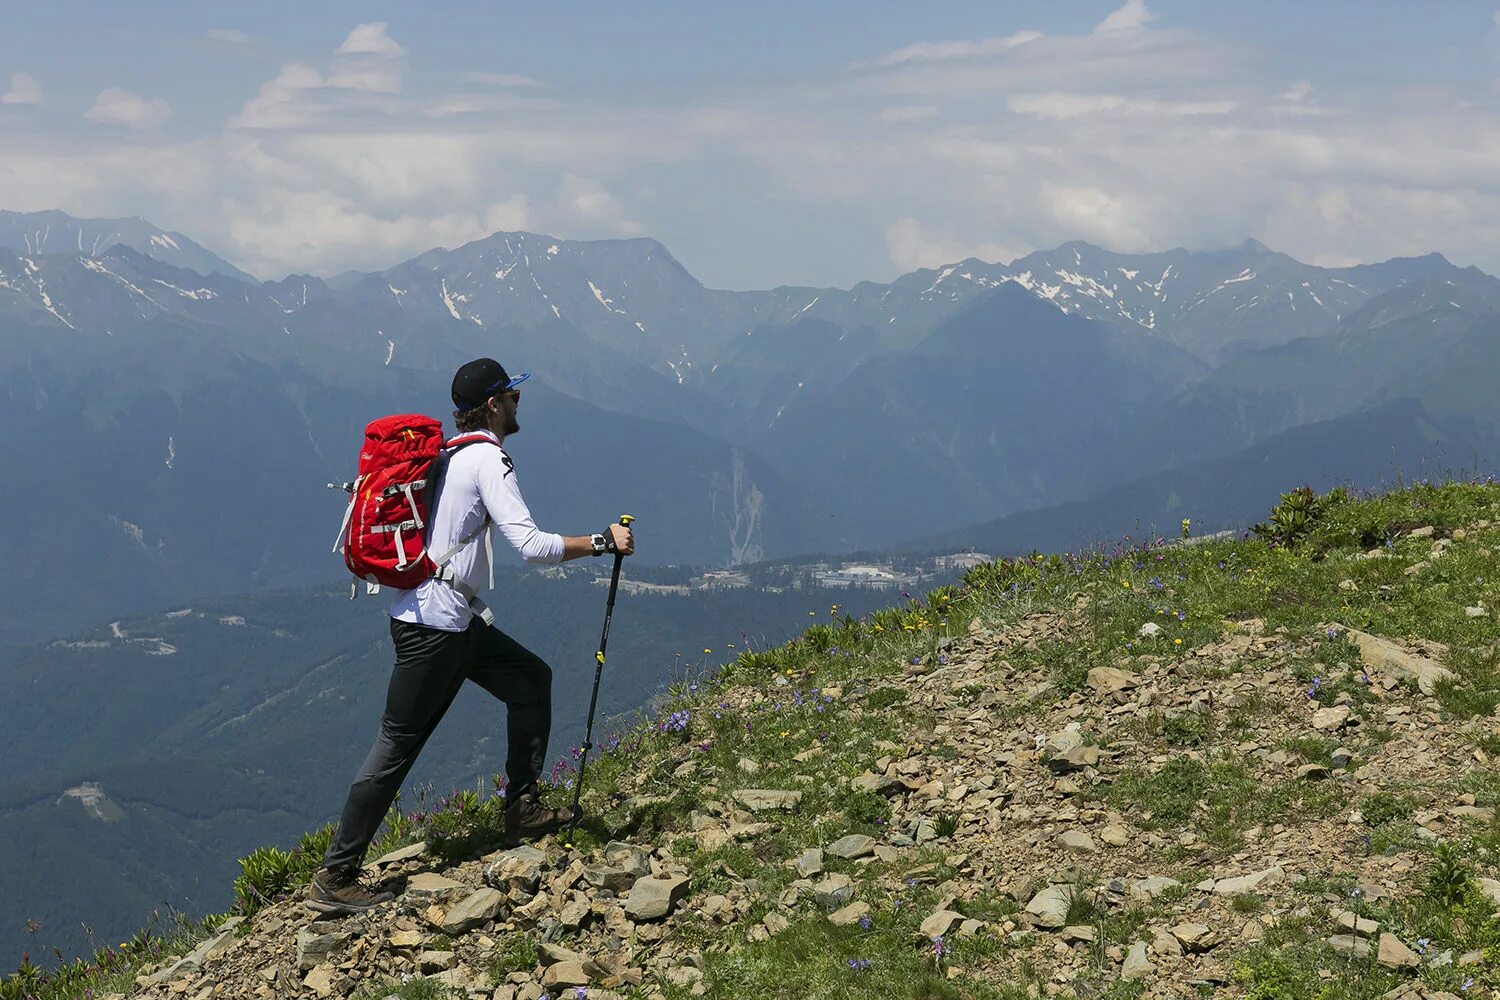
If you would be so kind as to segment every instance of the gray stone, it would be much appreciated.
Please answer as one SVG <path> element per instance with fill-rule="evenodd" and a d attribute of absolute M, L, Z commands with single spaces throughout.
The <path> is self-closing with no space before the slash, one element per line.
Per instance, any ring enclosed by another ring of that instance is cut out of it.
<path fill-rule="evenodd" d="M 905 788 L 904 784 L 897 778 L 885 775 L 879 775 L 872 773 L 867 773 L 855 777 L 850 781 L 851 787 L 858 791 L 868 792 L 888 797 L 900 794 Z"/>
<path fill-rule="evenodd" d="M 1150 977 L 1156 971 L 1154 966 L 1147 957 L 1147 946 L 1145 942 L 1136 942 L 1130 948 L 1125 958 L 1122 969 L 1121 978 L 1127 981 L 1136 981 Z"/>
<path fill-rule="evenodd" d="M 1352 628 L 1345 628 L 1346 633 L 1358 646 L 1364 665 L 1371 673 L 1383 672 L 1400 679 L 1414 681 L 1423 694 L 1432 695 L 1440 681 L 1454 679 L 1454 674 L 1437 661 L 1410 651 L 1401 644 Z"/>
<path fill-rule="evenodd" d="M 326 960 L 335 952 L 346 946 L 352 938 L 352 934 L 348 932 L 328 933 L 319 934 L 305 927 L 298 930 L 297 938 L 297 966 L 299 972 L 307 972 Z"/>
<path fill-rule="evenodd" d="M 1098 848 L 1091 836 L 1087 832 L 1080 830 L 1068 830 L 1058 835 L 1055 840 L 1058 846 L 1073 853 L 1096 853 Z"/>
<path fill-rule="evenodd" d="M 1200 952 L 1210 950 L 1216 942 L 1216 937 L 1211 928 L 1204 925 L 1190 922 L 1183 922 L 1168 928 L 1169 932 L 1188 952 Z"/>
<path fill-rule="evenodd" d="M 827 911 L 842 907 L 852 900 L 854 893 L 854 887 L 852 881 L 848 876 L 840 874 L 831 874 L 812 888 L 815 901 Z"/>
<path fill-rule="evenodd" d="M 1067 912 L 1078 891 L 1074 886 L 1066 884 L 1046 886 L 1034 896 L 1026 907 L 1026 913 L 1030 915 L 1033 923 L 1038 927 L 1054 929 L 1063 927 L 1066 923 Z"/>
<path fill-rule="evenodd" d="M 644 848 L 626 842 L 612 841 L 605 846 L 603 853 L 605 864 L 611 867 L 631 872 L 639 876 L 650 872 L 650 852 Z"/>
<path fill-rule="evenodd" d="M 953 925 L 963 921 L 963 915 L 950 909 L 941 909 L 924 919 L 920 927 L 921 932 L 925 937 L 929 938 L 947 934 Z"/>
<path fill-rule="evenodd" d="M 507 901 L 505 895 L 493 888 L 485 887 L 470 894 L 444 914 L 438 925 L 444 932 L 451 935 L 462 934 L 498 917 L 503 911 Z"/>
<path fill-rule="evenodd" d="M 872 854 L 875 846 L 874 838 L 861 834 L 850 834 L 835 841 L 827 847 L 827 853 L 835 857 L 848 860 L 856 859 Z"/>
<path fill-rule="evenodd" d="M 618 893 L 626 891 L 632 886 L 641 873 L 633 872 L 624 869 L 605 866 L 589 866 L 583 873 L 584 880 L 593 887 L 606 889 Z"/>
<path fill-rule="evenodd" d="M 549 990 L 557 987 L 568 988 L 587 986 L 591 980 L 584 963 L 578 961 L 570 960 L 552 964 L 545 970 L 541 984 Z"/>
<path fill-rule="evenodd" d="M 1351 709 L 1346 706 L 1340 705 L 1322 708 L 1314 712 L 1311 723 L 1313 729 L 1320 731 L 1333 732 L 1345 727 L 1351 719 Z"/>
<path fill-rule="evenodd" d="M 469 887 L 463 883 L 432 872 L 420 872 L 407 880 L 404 895 L 417 899 L 432 899 L 469 892 Z"/>
<path fill-rule="evenodd" d="M 503 892 L 517 890 L 533 894 L 538 888 L 547 856 L 536 848 L 524 846 L 499 853 L 484 870 L 484 881 L 489 885 Z"/>
<path fill-rule="evenodd" d="M 1397 969 L 1418 967 L 1421 963 L 1421 958 L 1394 935 L 1389 933 L 1381 933 L 1378 942 L 1376 962 L 1386 967 Z"/>
<path fill-rule="evenodd" d="M 636 881 L 627 895 L 625 909 L 627 916 L 637 922 L 661 919 L 668 915 L 685 895 L 689 886 L 689 878 L 679 876 L 658 878 L 645 876 Z"/>
<path fill-rule="evenodd" d="M 431 950 L 422 952 L 418 957 L 417 964 L 423 972 L 429 973 L 448 970 L 454 968 L 458 961 L 456 954 L 452 951 L 446 950 Z"/>
<path fill-rule="evenodd" d="M 1212 893 L 1218 895 L 1234 895 L 1252 892 L 1260 888 L 1277 884 L 1285 878 L 1285 870 L 1278 865 L 1251 874 L 1217 881 L 1212 888 Z"/>
<path fill-rule="evenodd" d="M 742 789 L 734 793 L 734 798 L 752 812 L 779 810 L 788 811 L 795 809 L 802 799 L 802 792 L 794 791 L 763 789 Z"/>
<path fill-rule="evenodd" d="M 813 848 L 803 852 L 795 861 L 794 866 L 799 876 L 803 878 L 809 878 L 823 871 L 823 853 L 821 849 Z"/>
<path fill-rule="evenodd" d="M 1101 693 L 1110 694 L 1131 690 L 1139 686 L 1139 678 L 1133 672 L 1111 667 L 1096 667 L 1089 670 L 1087 676 L 1087 683 L 1090 688 Z"/>
<path fill-rule="evenodd" d="M 871 909 L 868 903 L 861 901 L 855 901 L 829 914 L 827 919 L 837 926 L 848 926 L 858 923 L 861 919 L 869 916 Z"/>
<path fill-rule="evenodd" d="M 395 864 L 410 860 L 414 860 L 421 857 L 427 851 L 427 844 L 424 840 L 392 851 L 371 862 L 373 866 L 381 866 Z"/>

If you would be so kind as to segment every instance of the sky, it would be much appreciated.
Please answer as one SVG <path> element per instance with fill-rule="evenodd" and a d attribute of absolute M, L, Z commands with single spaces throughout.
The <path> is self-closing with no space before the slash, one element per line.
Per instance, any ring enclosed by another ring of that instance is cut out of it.
<path fill-rule="evenodd" d="M 57 0 L 8 10 L 0 37 L 0 209 L 57 209 L 88 217 L 140 216 L 187 235 L 262 278 L 384 268 L 426 250 L 521 228 L 572 240 L 653 236 L 710 287 L 846 286 L 974 256 L 998 262 L 1077 238 L 1123 252 L 1229 247 L 1252 237 L 1306 262 L 1335 266 L 1435 251 L 1500 274 L 1500 7 L 1493 3 L 1138 0 L 1054 3 L 760 0 L 756 5 L 665 3 L 364 2 L 110 3 Z"/>

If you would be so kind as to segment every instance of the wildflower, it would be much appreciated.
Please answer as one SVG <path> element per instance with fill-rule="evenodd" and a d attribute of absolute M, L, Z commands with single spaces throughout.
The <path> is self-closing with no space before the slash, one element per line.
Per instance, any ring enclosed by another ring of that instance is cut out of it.
<path fill-rule="evenodd" d="M 1129 589 L 1131 585 L 1128 580 L 1122 580 L 1121 584 L 1124 589 Z"/>
<path fill-rule="evenodd" d="M 938 663 L 941 665 L 946 665 L 947 661 L 947 658 L 946 654 L 940 654 L 938 658 Z"/>
<path fill-rule="evenodd" d="M 1179 636 L 1179 638 L 1174 638 L 1173 642 L 1175 646 L 1182 646 L 1182 640 Z"/>
<path fill-rule="evenodd" d="M 911 665 L 919 665 L 921 662 L 921 656 L 913 656 L 910 661 Z"/>
<path fill-rule="evenodd" d="M 858 922 L 862 930 L 870 930 L 872 926 L 872 921 L 868 914 L 860 917 Z"/>
<path fill-rule="evenodd" d="M 1424 954 L 1426 949 L 1430 944 L 1430 940 L 1425 938 L 1419 938 L 1415 943 L 1415 950 L 1420 954 Z"/>
<path fill-rule="evenodd" d="M 945 951 L 943 937 L 942 935 L 935 935 L 932 939 L 935 960 L 941 960 Z"/>
<path fill-rule="evenodd" d="M 782 730 L 780 734 L 781 738 L 786 738 L 791 735 L 789 730 Z"/>
<path fill-rule="evenodd" d="M 1472 977 L 1465 977 L 1465 978 L 1460 986 L 1460 992 L 1466 992 L 1470 991 L 1474 984 L 1474 981 Z"/>

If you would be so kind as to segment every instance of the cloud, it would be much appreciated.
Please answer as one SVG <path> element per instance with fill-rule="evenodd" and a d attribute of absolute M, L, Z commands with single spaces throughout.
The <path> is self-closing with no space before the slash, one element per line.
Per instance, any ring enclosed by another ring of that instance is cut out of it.
<path fill-rule="evenodd" d="M 879 117 L 882 122 L 891 123 L 916 122 L 934 117 L 940 112 L 938 107 L 930 105 L 907 105 L 887 107 L 881 110 Z"/>
<path fill-rule="evenodd" d="M 1313 88 L 1310 82 L 1304 79 L 1294 83 L 1284 91 L 1277 96 L 1280 100 L 1297 103 L 1305 101 L 1312 92 Z"/>
<path fill-rule="evenodd" d="M 17 115 L 0 150 L 0 188 L 15 205 L 95 215 L 139 214 L 189 234 L 259 275 L 385 267 L 434 245 L 454 245 L 498 229 L 524 228 L 577 237 L 658 236 L 706 283 L 720 287 L 768 287 L 780 283 L 848 283 L 975 256 L 998 261 L 1077 238 L 1128 251 L 1235 245 L 1249 234 L 1302 260 L 1368 260 L 1437 249 L 1490 270 L 1500 270 L 1500 200 L 1494 196 L 1494 163 L 1500 160 L 1500 91 L 1401 78 L 1336 93 L 1284 75 L 1245 38 L 1215 37 L 1180 28 L 1012 34 L 909 45 L 855 65 L 829 65 L 777 81 L 708 78 L 695 88 L 539 86 L 528 77 L 433 66 L 442 53 L 403 47 L 373 23 L 357 27 L 321 57 L 283 64 L 223 124 L 145 145 L 116 129 L 66 136 Z M 1145 4 L 1119 9 L 1143 20 Z"/>
<path fill-rule="evenodd" d="M 85 117 L 91 121 L 122 126 L 135 129 L 148 129 L 164 123 L 171 115 L 171 109 L 167 102 L 160 98 L 145 99 L 133 93 L 117 87 L 110 87 L 100 92 L 91 108 L 86 112 Z"/>
<path fill-rule="evenodd" d="M 387 34 L 387 22 L 371 22 L 357 25 L 349 34 L 336 51 L 335 55 L 370 55 L 389 58 L 402 56 L 406 51 Z"/>
<path fill-rule="evenodd" d="M 323 75 L 313 68 L 299 63 L 288 63 L 283 65 L 279 74 L 260 88 L 256 96 L 249 101 L 230 124 L 235 127 L 254 129 L 271 129 L 293 127 L 309 123 L 319 110 L 311 97 L 325 85 Z"/>
<path fill-rule="evenodd" d="M 24 105 L 37 104 L 41 103 L 42 89 L 40 83 L 28 73 L 18 71 L 12 74 L 10 89 L 0 99 L 0 104 Z"/>
<path fill-rule="evenodd" d="M 960 59 L 978 59 L 1000 54 L 1043 37 L 1042 33 L 1024 29 L 1009 36 L 971 41 L 958 41 L 918 43 L 870 60 L 853 64 L 851 70 L 885 68 L 916 62 L 940 61 Z"/>
<path fill-rule="evenodd" d="M 205 32 L 205 38 L 212 41 L 235 45 L 243 45 L 253 43 L 255 39 L 244 32 L 237 29 L 214 28 Z"/>
<path fill-rule="evenodd" d="M 584 232 L 602 232 L 609 235 L 638 236 L 646 232 L 645 227 L 629 217 L 624 206 L 617 197 L 605 189 L 597 179 L 570 174 L 564 177 L 557 195 L 562 217 Z"/>
<path fill-rule="evenodd" d="M 517 74 L 486 72 L 470 72 L 462 75 L 466 81 L 482 85 L 504 88 L 545 88 L 549 85 L 542 81 L 529 77 Z"/>
<path fill-rule="evenodd" d="M 886 228 L 885 241 L 892 262 L 903 272 L 955 263 L 968 258 L 977 258 L 989 262 L 1009 262 L 1022 254 L 1011 248 L 992 242 L 964 243 L 946 231 L 936 233 L 927 231 L 916 218 L 903 217 Z"/>
<path fill-rule="evenodd" d="M 1067 119 L 1096 114 L 1139 114 L 1172 116 L 1225 115 L 1235 110 L 1237 105 L 1232 101 L 1183 101 L 1134 98 L 1117 95 L 1094 95 L 1051 92 L 1042 94 L 1018 94 L 1007 97 L 1006 106 L 1012 112 L 1046 118 Z"/>
<path fill-rule="evenodd" d="M 1127 0 L 1124 4 L 1111 13 L 1094 28 L 1095 33 L 1144 28 L 1146 24 L 1156 19 L 1156 15 L 1148 10 L 1144 0 Z"/>

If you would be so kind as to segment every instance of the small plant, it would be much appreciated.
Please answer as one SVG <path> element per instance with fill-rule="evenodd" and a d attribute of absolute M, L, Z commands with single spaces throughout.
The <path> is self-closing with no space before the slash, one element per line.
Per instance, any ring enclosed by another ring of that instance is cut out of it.
<path fill-rule="evenodd" d="M 958 817 L 952 813 L 945 812 L 939 815 L 935 822 L 935 830 L 938 838 L 943 839 L 952 837 L 958 829 Z"/>
<path fill-rule="evenodd" d="M 888 687 L 882 687 L 871 692 L 866 699 L 866 705 L 870 710 L 879 711 L 904 702 L 908 699 L 908 693 L 898 688 Z"/>
<path fill-rule="evenodd" d="M 258 911 L 261 906 L 274 902 L 288 891 L 293 884 L 292 853 L 273 847 L 263 847 L 255 850 L 247 857 L 240 860 L 241 873 L 235 880 L 234 887 L 237 912 L 248 916 Z"/>
<path fill-rule="evenodd" d="M 510 974 L 519 972 L 528 973 L 532 972 L 540 961 L 539 950 L 535 939 L 531 934 L 507 935 L 491 959 L 488 969 L 492 984 L 501 985 Z"/>
<path fill-rule="evenodd" d="M 1413 811 L 1411 803 L 1389 792 L 1377 792 L 1365 798 L 1360 807 L 1360 811 L 1368 825 L 1372 827 L 1380 827 L 1399 820 L 1404 820 L 1410 817 Z"/>
<path fill-rule="evenodd" d="M 1348 500 L 1348 494 L 1341 486 L 1320 497 L 1309 486 L 1305 485 L 1280 496 L 1280 502 L 1272 510 L 1267 521 L 1254 525 L 1251 531 L 1273 545 L 1291 549 L 1297 548 L 1309 538 L 1322 518 L 1332 509 Z"/>
<path fill-rule="evenodd" d="M 1445 843 L 1437 846 L 1434 853 L 1434 862 L 1429 872 L 1424 894 L 1429 900 L 1446 909 L 1454 908 L 1465 902 L 1471 887 L 1472 876 L 1469 868 L 1452 845 Z"/>

